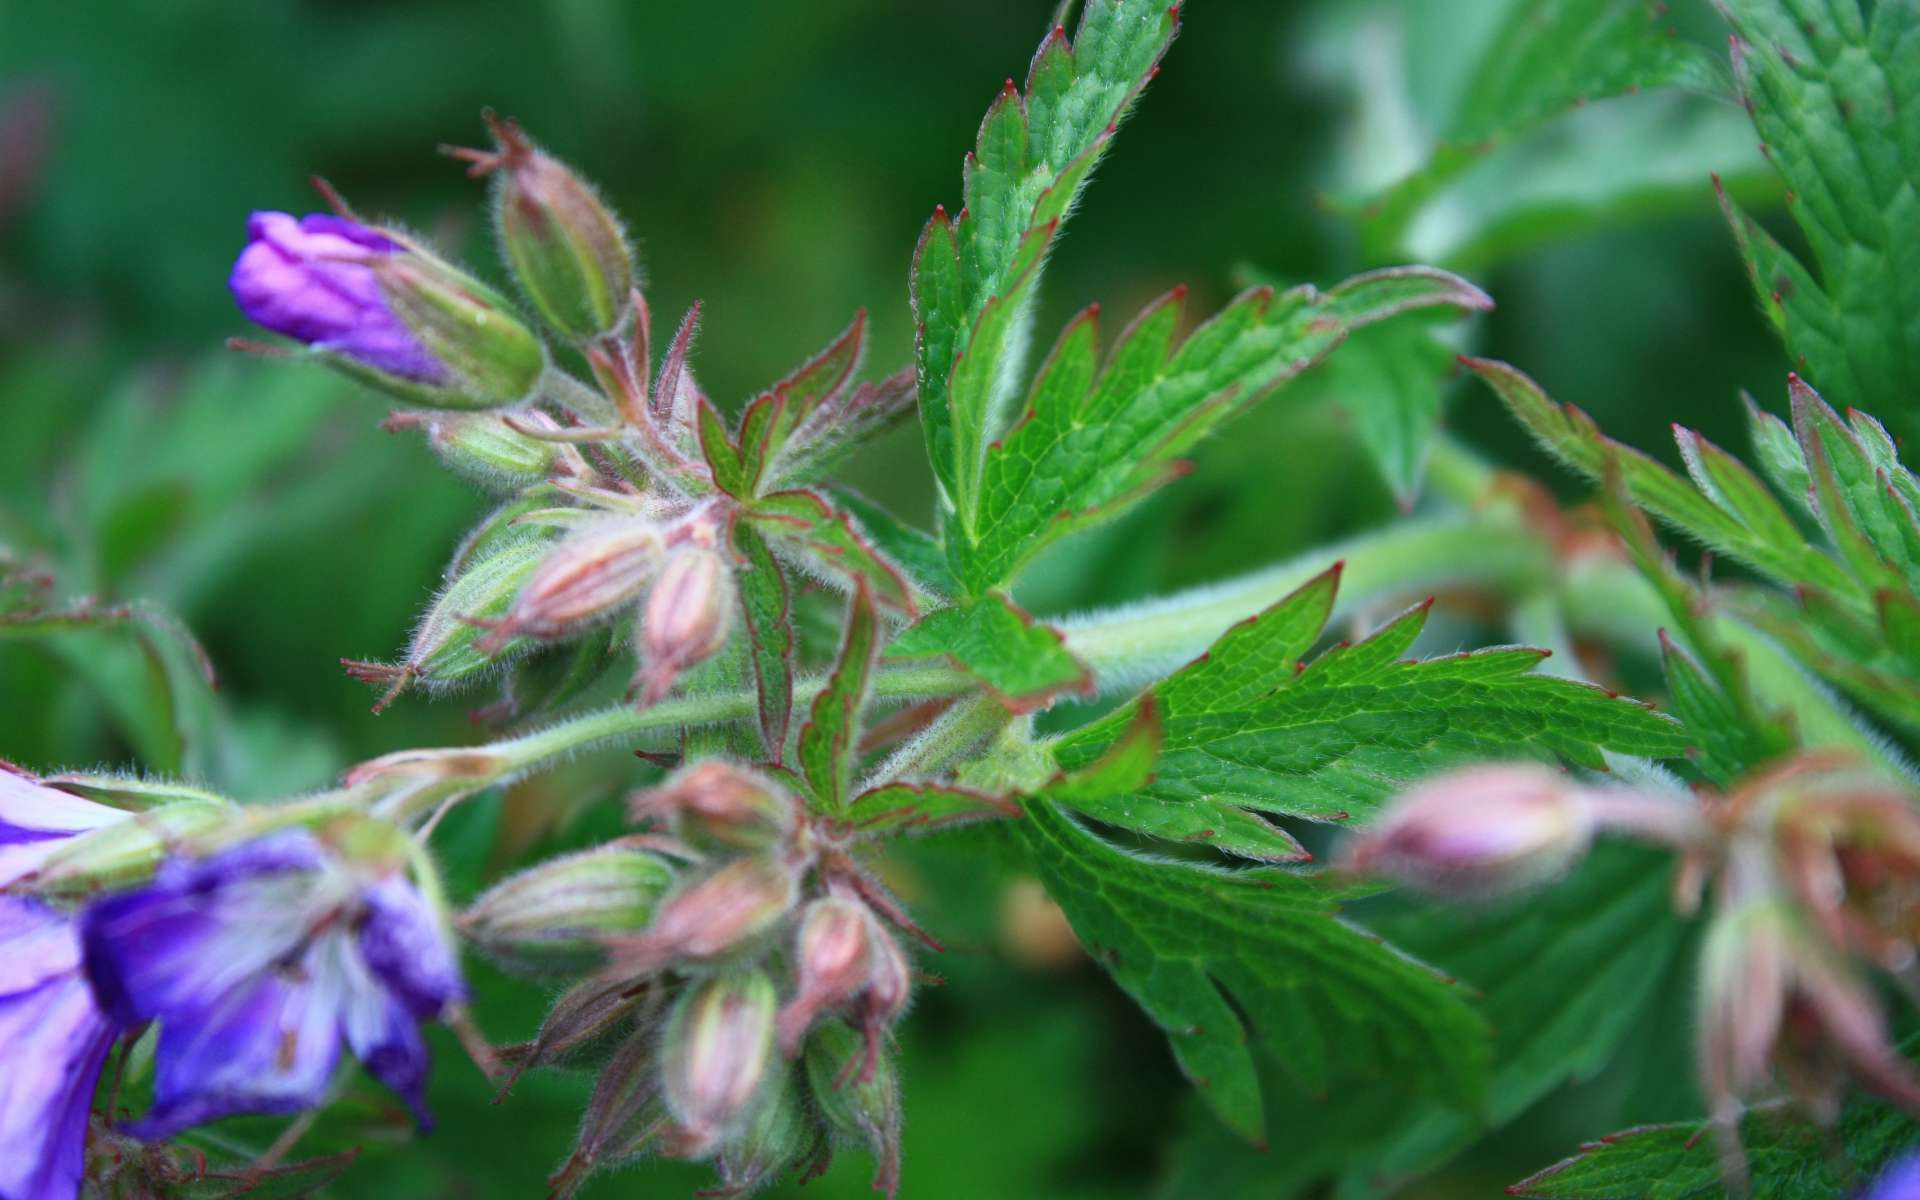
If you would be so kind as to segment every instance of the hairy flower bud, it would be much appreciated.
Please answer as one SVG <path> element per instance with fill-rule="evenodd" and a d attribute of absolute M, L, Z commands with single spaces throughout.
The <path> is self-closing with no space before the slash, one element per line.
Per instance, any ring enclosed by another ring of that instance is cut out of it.
<path fill-rule="evenodd" d="M 515 600 L 545 558 L 549 544 L 531 539 L 503 544 L 494 553 L 475 561 L 444 587 L 422 617 L 410 641 L 406 660 L 397 666 L 343 659 L 346 671 L 363 682 L 392 684 L 389 691 L 374 707 L 378 712 L 416 678 L 431 687 L 452 688 L 491 673 L 506 659 L 530 647 L 527 638 L 510 638 L 483 648 L 488 639 L 487 627 L 505 620 Z"/>
<path fill-rule="evenodd" d="M 681 671 L 706 660 L 724 646 L 730 631 L 736 590 L 730 570 L 718 552 L 703 547 L 678 550 L 669 558 L 649 596 L 642 625 L 643 661 L 640 678 L 641 705 L 650 705 L 665 695 Z"/>
<path fill-rule="evenodd" d="M 31 890 L 46 895 L 85 895 L 145 880 L 179 842 L 216 829 L 234 819 L 236 806 L 218 796 L 177 800 L 135 813 L 110 825 L 60 842 L 43 857 L 31 881 Z"/>
<path fill-rule="evenodd" d="M 496 407 L 525 400 L 546 368 L 545 348 L 498 294 L 391 230 L 375 229 L 345 217 L 259 212 L 249 218 L 248 244 L 237 260 L 229 284 L 242 311 L 254 322 L 313 347 L 341 369 L 415 403 L 444 408 Z"/>
<path fill-rule="evenodd" d="M 742 1130 L 722 1148 L 717 1164 L 721 1186 L 718 1193 L 729 1196 L 747 1195 L 760 1189 L 806 1157 L 817 1141 L 794 1069 L 782 1068 Z"/>
<path fill-rule="evenodd" d="M 1557 877 L 1583 856 L 1592 837 L 1593 821 L 1585 796 L 1562 773 L 1529 763 L 1467 768 L 1416 784 L 1348 845 L 1345 862 L 1350 870 L 1389 877 L 1407 886 L 1442 896 L 1488 896 L 1529 887 Z"/>
<path fill-rule="evenodd" d="M 794 800 L 783 788 L 755 771 L 718 760 L 706 760 L 683 769 L 660 786 L 636 797 L 631 808 L 636 819 L 658 816 L 668 818 L 688 844 L 713 849 L 759 851 L 772 847 L 792 832 L 795 816 Z"/>
<path fill-rule="evenodd" d="M 660 534 L 652 525 L 639 520 L 611 519 L 583 527 L 545 550 L 545 554 L 516 597 L 505 617 L 478 643 L 482 652 L 496 652 L 518 634 L 547 639 L 564 636 L 610 615 L 635 601 L 656 569 L 661 546 Z"/>
<path fill-rule="evenodd" d="M 817 1109 L 838 1136 L 866 1142 L 876 1161 L 873 1188 L 892 1198 L 899 1187 L 901 1111 L 898 1080 L 890 1059 L 883 1057 L 871 1066 L 859 1037 L 843 1023 L 831 1022 L 819 1027 L 806 1042 L 803 1064 Z"/>
<path fill-rule="evenodd" d="M 505 257 L 532 303 L 556 330 L 579 342 L 614 331 L 627 317 L 634 280 L 633 254 L 618 220 L 587 182 L 529 141 L 514 121 L 498 119 L 490 112 L 485 114 L 498 148 L 494 152 L 459 150 L 453 153 L 474 163 L 473 175 L 492 173 L 497 181 L 494 196 L 496 228 Z"/>
<path fill-rule="evenodd" d="M 821 1013 L 848 1004 L 868 985 L 876 954 L 873 945 L 876 935 L 882 936 L 862 904 L 833 896 L 813 901 L 804 912 L 797 935 L 793 963 L 797 992 L 781 1009 L 777 1021 L 780 1050 L 789 1058 L 797 1054 L 809 1029 Z"/>
<path fill-rule="evenodd" d="M 531 974 L 589 968 L 603 956 L 605 934 L 640 931 L 651 919 L 659 900 L 674 884 L 674 870 L 658 856 L 634 846 L 616 842 L 548 861 L 504 880 L 477 899 L 462 918 L 461 929 L 474 944 L 510 970 Z"/>
<path fill-rule="evenodd" d="M 676 961 L 710 962 L 725 957 L 763 938 L 784 920 L 798 898 L 798 883 L 791 871 L 767 856 L 741 858 L 682 888 L 661 904 L 653 924 L 640 934 L 609 939 L 615 968 L 632 976 L 643 975 Z"/>
<path fill-rule="evenodd" d="M 691 985 L 677 1002 L 668 1021 L 662 1045 L 662 1075 L 666 1102 L 684 1138 L 679 1150 L 688 1157 L 701 1157 L 713 1150 L 751 1115 L 751 1110 L 771 1072 L 776 998 L 773 983 L 759 969 L 721 975 Z"/>
<path fill-rule="evenodd" d="M 601 1167 L 617 1165 L 649 1153 L 668 1130 L 669 1119 L 661 1094 L 654 1031 L 646 1030 L 629 1037 L 603 1067 L 588 1104 L 574 1153 L 550 1180 L 549 1200 L 568 1200 Z"/>
<path fill-rule="evenodd" d="M 443 411 L 427 413 L 396 412 L 382 426 L 390 431 L 418 426 L 425 431 L 428 444 L 445 465 L 474 484 L 497 494 L 509 494 L 542 482 L 550 477 L 561 454 L 556 443 L 525 434 L 508 423 L 500 413 Z M 526 428 L 555 431 L 561 427 L 550 416 L 536 409 L 516 415 L 519 423 Z"/>

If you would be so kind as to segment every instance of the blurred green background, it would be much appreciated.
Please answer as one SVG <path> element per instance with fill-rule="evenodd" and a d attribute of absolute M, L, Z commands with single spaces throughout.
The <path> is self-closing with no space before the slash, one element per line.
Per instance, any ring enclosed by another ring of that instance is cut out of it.
<path fill-rule="evenodd" d="M 698 5 L 584 0 L 138 0 L 66 5 L 0 2 L 0 549 L 50 579 L 53 598 L 152 599 L 186 621 L 218 666 L 212 781 L 251 798 L 325 785 L 345 764 L 399 747 L 474 740 L 463 702 L 408 697 L 378 719 L 336 660 L 395 653 L 456 540 L 487 501 L 441 471 L 416 436 L 380 433 L 381 401 L 317 370 L 236 357 L 218 348 L 244 329 L 224 285 L 250 209 L 318 209 L 306 177 L 324 174 L 363 210 L 405 220 L 497 280 L 479 189 L 435 144 L 482 142 L 481 106 L 500 108 L 600 184 L 638 236 L 657 322 L 706 301 L 697 365 L 705 389 L 736 404 L 869 308 L 875 372 L 908 360 L 908 256 L 934 203 L 958 203 L 960 161 L 1000 80 L 1021 76 L 1054 7 L 1043 0 L 821 0 Z M 1122 315 L 1183 280 L 1195 315 L 1217 307 L 1248 274 L 1325 282 L 1377 262 L 1327 198 L 1365 193 L 1419 162 L 1501 0 L 1200 0 L 1060 247 L 1044 287 L 1040 342 L 1087 301 Z M 1500 303 L 1461 343 L 1516 363 L 1628 442 L 1658 449 L 1676 419 L 1738 447 L 1738 390 L 1775 402 L 1786 364 L 1755 310 L 1707 178 L 1716 169 L 1777 228 L 1750 128 L 1726 100 L 1661 94 L 1590 106 L 1495 154 L 1406 246 L 1468 273 Z M 901 863 L 903 887 L 953 949 L 905 1030 L 907 1197 L 1173 1195 L 1168 1167 L 1194 1114 L 1160 1037 L 1097 971 L 1061 951 L 1043 908 L 960 850 L 929 845 Z M 1391 517 L 1397 506 L 1353 434 L 1352 403 L 1329 378 L 1305 380 L 1199 454 L 1196 472 L 1118 524 L 1047 559 L 1022 595 L 1041 612 L 1118 601 L 1260 565 Z M 125 628 L 0 643 L 0 755 L 34 769 L 97 764 L 171 769 L 166 732 L 138 712 L 146 664 Z M 565 1152 L 588 1081 L 536 1076 L 499 1108 L 473 1069 L 447 1052 L 434 1087 L 444 1129 L 419 1147 L 377 1154 L 341 1184 L 342 1195 L 529 1197 Z M 464 815 L 445 843 L 463 888 L 540 843 L 564 845 L 611 826 L 612 763 L 602 761 Z M 1420 1194 L 1482 1195 L 1569 1149 L 1583 1129 L 1549 1119 L 1483 1147 Z M 917 432 L 906 429 L 859 457 L 852 482 L 919 521 L 932 509 Z M 1445 425 L 1500 460 L 1542 468 L 1484 391 L 1447 385 Z M 502 1040 L 530 1032 L 544 998 L 484 980 L 482 1020 Z M 683 1195 L 704 1176 L 648 1166 L 597 1184 L 590 1195 Z M 1704 0 L 1670 14 L 1679 36 L 1716 49 L 1724 34 Z M 865 1195 L 866 1164 L 852 1153 L 808 1195 Z M 530 803 L 568 814 L 516 834 Z"/>

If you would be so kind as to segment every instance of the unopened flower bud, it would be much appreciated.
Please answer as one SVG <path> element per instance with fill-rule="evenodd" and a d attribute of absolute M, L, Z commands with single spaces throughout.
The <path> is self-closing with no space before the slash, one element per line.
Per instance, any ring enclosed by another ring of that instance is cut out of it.
<path fill-rule="evenodd" d="M 391 431 L 417 425 L 425 431 L 428 444 L 445 465 L 474 484 L 497 494 L 507 494 L 541 483 L 551 476 L 560 453 L 556 443 L 531 436 L 512 426 L 498 412 L 395 413 L 382 426 Z M 516 414 L 520 424 L 531 429 L 559 430 L 559 424 L 538 409 Z"/>
<path fill-rule="evenodd" d="M 89 894 L 144 881 L 180 841 L 212 830 L 233 819 L 236 806 L 223 798 L 207 795 L 173 800 L 136 812 L 118 814 L 118 819 L 42 841 L 21 843 L 25 858 L 15 865 L 6 853 L 0 853 L 0 883 L 12 883 L 18 866 L 27 868 L 21 883 L 22 889 L 49 896 Z M 0 849 L 5 849 L 5 821 L 0 818 Z"/>
<path fill-rule="evenodd" d="M 843 1023 L 830 1022 L 817 1029 L 805 1044 L 804 1066 L 815 1105 L 832 1130 L 840 1136 L 866 1142 L 876 1163 L 873 1188 L 892 1198 L 899 1186 L 901 1112 L 898 1079 L 890 1059 L 883 1057 L 870 1068 L 859 1037 Z"/>
<path fill-rule="evenodd" d="M 392 231 L 372 228 L 346 217 L 259 212 L 248 220 L 248 244 L 236 262 L 229 285 L 242 311 L 254 322 L 311 346 L 343 370 L 419 405 L 449 408 L 494 407 L 519 402 L 530 393 L 546 366 L 544 347 L 499 295 Z"/>
<path fill-rule="evenodd" d="M 797 900 L 798 885 L 792 871 L 767 856 L 741 858 L 677 891 L 661 904 L 653 924 L 637 936 L 609 939 L 615 966 L 631 976 L 643 975 L 676 961 L 711 962 L 759 941 L 783 922 Z"/>
<path fill-rule="evenodd" d="M 519 634 L 548 639 L 564 636 L 610 615 L 635 601 L 656 569 L 661 546 L 660 534 L 651 524 L 638 520 L 611 519 L 584 527 L 547 548 L 543 558 L 520 591 L 506 615 L 478 644 L 482 651 L 495 652 Z"/>
<path fill-rule="evenodd" d="M 650 921 L 660 898 L 673 886 L 674 872 L 664 860 L 646 850 L 616 842 L 551 860 L 506 879 L 477 899 L 462 919 L 461 929 L 478 947 L 509 969 L 531 974 L 589 968 L 603 957 L 605 934 L 638 932 Z"/>
<path fill-rule="evenodd" d="M 685 1138 L 681 1151 L 692 1158 L 709 1153 L 751 1115 L 751 1110 L 771 1072 L 776 999 L 773 983 L 759 969 L 721 975 L 689 986 L 669 1017 L 662 1046 L 662 1073 L 666 1102 Z"/>
<path fill-rule="evenodd" d="M 366 798 L 373 809 L 389 817 L 412 816 L 488 787 L 498 780 L 508 764 L 499 756 L 482 749 L 423 749 L 400 751 L 369 760 L 350 769 L 343 780 L 347 788 Z"/>
<path fill-rule="evenodd" d="M 602 1069 L 591 1096 L 573 1154 L 549 1180 L 549 1200 L 568 1200 L 600 1168 L 619 1165 L 648 1153 L 657 1146 L 671 1123 L 661 1094 L 654 1032 L 650 1030 L 631 1035 Z"/>
<path fill-rule="evenodd" d="M 1516 764 L 1467 768 L 1425 781 L 1403 794 L 1381 817 L 1357 835 L 1346 850 L 1346 865 L 1353 871 L 1386 876 L 1408 886 L 1442 896 L 1483 897 L 1525 888 L 1555 878 L 1583 857 L 1592 837 L 1593 822 L 1585 796 L 1562 774 L 1540 765 Z"/>
<path fill-rule="evenodd" d="M 373 709 L 379 713 L 415 680 L 434 688 L 453 688 L 494 672 L 503 662 L 531 645 L 525 638 L 510 638 L 482 650 L 489 636 L 486 626 L 498 626 L 545 556 L 548 544 L 529 539 L 504 543 L 491 554 L 473 561 L 441 590 L 416 627 L 404 662 L 394 664 L 342 659 L 347 674 L 364 682 L 388 687 Z"/>
<path fill-rule="evenodd" d="M 636 797 L 632 807 L 636 820 L 656 816 L 668 818 L 688 843 L 705 848 L 757 851 L 772 847 L 793 831 L 795 802 L 784 789 L 755 771 L 718 760 L 706 760 L 683 769 L 660 786 Z"/>
<path fill-rule="evenodd" d="M 650 705 L 666 695 L 681 671 L 706 660 L 724 646 L 730 631 L 736 590 L 730 571 L 718 551 L 702 548 L 677 550 L 667 561 L 648 598 L 642 628 L 644 666 L 641 671 L 641 705 Z"/>
<path fill-rule="evenodd" d="M 777 1071 L 779 1075 L 740 1132 L 722 1148 L 717 1164 L 721 1186 L 717 1194 L 740 1197 L 755 1192 L 807 1156 L 817 1139 L 802 1099 L 800 1087 L 792 1067 Z"/>
<path fill-rule="evenodd" d="M 555 329 L 579 342 L 614 331 L 627 316 L 634 279 L 633 254 L 618 220 L 590 186 L 573 171 L 535 146 L 512 120 L 501 120 L 487 113 L 488 124 L 498 146 L 495 152 L 463 150 L 453 152 L 474 163 L 474 175 L 494 173 L 496 226 L 504 254 L 532 303 Z"/>
<path fill-rule="evenodd" d="M 847 1005 L 868 985 L 875 955 L 872 944 L 878 932 L 864 907 L 850 900 L 827 896 L 808 905 L 798 928 L 793 968 L 797 987 L 796 995 L 783 1006 L 778 1017 L 778 1033 L 781 1052 L 790 1058 L 798 1053 L 809 1029 L 821 1013 Z"/>

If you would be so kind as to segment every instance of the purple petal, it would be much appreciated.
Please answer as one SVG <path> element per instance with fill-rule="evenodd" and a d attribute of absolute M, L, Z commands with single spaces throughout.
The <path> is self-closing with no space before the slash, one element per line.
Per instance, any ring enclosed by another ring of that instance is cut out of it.
<path fill-rule="evenodd" d="M 1920 1200 L 1920 1153 L 1910 1153 L 1888 1165 L 1861 1200 Z"/>
<path fill-rule="evenodd" d="M 376 986 L 357 990 L 347 999 L 342 1016 L 343 1031 L 350 1047 L 369 1073 L 401 1097 L 411 1109 L 424 1130 L 433 1124 L 425 1106 L 424 1092 L 430 1059 L 415 1016 L 394 995 Z"/>
<path fill-rule="evenodd" d="M 285 212 L 255 212 L 248 221 L 248 243 L 236 261 L 228 284 L 239 306 L 249 320 L 302 342 L 344 355 L 372 368 L 411 380 L 433 383 L 445 380 L 446 370 L 390 309 L 370 261 L 384 254 L 404 253 L 404 248 L 381 234 L 343 218 L 314 214 L 297 221 Z"/>
<path fill-rule="evenodd" d="M 399 876 L 389 876 L 363 890 L 362 897 L 369 910 L 359 933 L 359 951 L 376 978 L 404 1002 L 415 1017 L 428 1020 L 439 1015 L 448 1004 L 464 998 L 467 992 L 455 955 L 434 912 L 415 887 Z"/>
<path fill-rule="evenodd" d="M 40 901 L 28 897 L 0 894 L 0 1001 L 13 994 L 35 990 L 50 981 L 79 972 L 81 950 L 74 920 Z"/>
<path fill-rule="evenodd" d="M 236 1114 L 289 1114 L 313 1107 L 322 1100 L 340 1056 L 340 1013 L 338 981 L 296 967 L 271 970 L 204 1008 L 175 1010 L 165 1016 L 156 1053 L 155 1103 L 145 1119 L 125 1128 L 136 1137 L 161 1138 L 198 1124 Z"/>
<path fill-rule="evenodd" d="M 33 972 L 21 968 L 17 955 L 32 960 L 35 969 L 69 965 L 42 976 L 36 986 L 0 993 L 0 1054 L 7 1066 L 0 1074 L 0 1200 L 70 1200 L 80 1187 L 89 1106 L 114 1032 L 76 968 L 80 949 L 70 921 L 34 902 L 0 895 L 0 973 L 15 981 Z M 52 946 L 62 928 L 67 946 L 63 949 Z"/>
<path fill-rule="evenodd" d="M 311 933 L 314 886 L 327 859 L 312 835 L 297 830 L 276 834 L 204 860 L 174 862 L 161 869 L 150 887 L 106 898 L 89 908 L 83 923 L 87 973 L 104 1007 L 125 1024 L 169 1016 L 176 1011 L 208 1009 L 295 951 Z"/>
<path fill-rule="evenodd" d="M 8 771 L 0 770 L 0 887 L 36 871 L 64 839 L 118 822 L 128 816 L 125 811 L 96 803 L 39 784 Z"/>

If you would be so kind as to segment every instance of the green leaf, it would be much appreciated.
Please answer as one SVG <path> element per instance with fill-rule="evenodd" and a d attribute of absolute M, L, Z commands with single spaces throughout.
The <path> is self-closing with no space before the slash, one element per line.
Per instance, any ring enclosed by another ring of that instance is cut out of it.
<path fill-rule="evenodd" d="M 755 478 L 728 431 L 724 420 L 710 402 L 702 396 L 696 406 L 697 433 L 702 454 L 710 469 L 715 485 L 729 495 L 739 498 L 752 497 Z"/>
<path fill-rule="evenodd" d="M 793 701 L 793 674 L 796 637 L 792 621 L 790 589 L 785 575 L 763 537 L 751 524 L 737 521 L 733 528 L 734 547 L 744 563 L 744 569 L 735 573 L 743 621 L 751 647 L 751 661 L 758 699 L 759 727 L 767 759 L 777 764 L 783 760 Z"/>
<path fill-rule="evenodd" d="M 936 610 L 899 635 L 885 652 L 889 662 L 939 657 L 947 660 L 989 689 L 1005 707 L 1018 714 L 1047 706 L 1061 691 L 1090 691 L 1093 681 L 1091 671 L 1068 651 L 1058 630 L 1039 623 L 1001 594 L 994 593 L 968 604 Z"/>
<path fill-rule="evenodd" d="M 849 605 L 843 641 L 834 670 L 813 703 L 808 723 L 800 730 L 797 752 L 800 770 L 820 806 L 830 814 L 847 809 L 850 780 L 856 756 L 860 716 L 870 692 L 878 645 L 878 621 L 871 592 L 863 583 L 857 585 Z"/>
<path fill-rule="evenodd" d="M 1121 804 L 1090 815 L 1143 833 L 1190 826 L 1197 815 L 1249 810 L 1320 820 L 1370 816 L 1404 784 L 1438 770 L 1488 758 L 1526 756 L 1603 768 L 1602 750 L 1660 758 L 1685 753 L 1690 739 L 1679 724 L 1638 704 L 1576 681 L 1530 673 L 1548 652 L 1521 648 L 1490 649 L 1422 661 L 1402 661 L 1428 616 L 1428 605 L 1417 606 L 1357 645 L 1337 645 L 1306 666 L 1299 661 L 1330 610 L 1339 573 L 1330 570 L 1251 621 L 1232 628 L 1201 657 L 1156 689 L 1166 740 L 1153 780 Z M 1077 768 L 1104 752 L 1143 702 L 1138 700 L 1056 742 L 1054 756 L 1065 769 Z M 1216 829 L 1220 849 L 1261 857 L 1272 856 L 1237 840 L 1255 817 L 1243 812 L 1241 824 Z"/>
<path fill-rule="evenodd" d="M 1920 204 L 1912 187 L 1914 146 L 1920 145 L 1920 65 L 1911 34 L 1920 19 L 1918 0 L 1887 0 L 1865 7 L 1856 0 L 1727 0 L 1721 6 L 1735 29 L 1733 61 L 1736 80 L 1767 153 L 1788 184 L 1791 213 L 1806 237 L 1819 280 L 1732 210 L 1730 215 L 1764 307 L 1783 332 L 1790 358 L 1836 405 L 1886 413 L 1910 437 L 1920 425 Z"/>
<path fill-rule="evenodd" d="M 1435 142 L 1424 161 L 1396 183 L 1372 195 L 1341 204 L 1360 219 L 1367 257 L 1380 262 L 1404 254 L 1408 231 L 1443 191 L 1492 152 L 1592 101 L 1675 86 L 1708 91 L 1713 76 L 1702 53 L 1661 26 L 1661 10 L 1647 0 L 1540 0 L 1505 5 L 1503 18 L 1463 74 L 1465 87 L 1432 126 Z M 1585 179 L 1588 192 L 1617 185 L 1613 179 Z M 1461 215 L 1468 222 L 1483 218 L 1470 211 Z M 1636 164 L 1622 163 L 1629 173 Z"/>
<path fill-rule="evenodd" d="M 1872 1177 L 1900 1153 L 1920 1143 L 1920 1133 L 1906 1115 L 1880 1098 L 1856 1091 L 1842 1108 L 1834 1137 L 1824 1137 L 1793 1110 L 1750 1112 L 1741 1123 L 1741 1138 L 1747 1155 L 1753 1200 L 1800 1200 L 1804 1197 L 1846 1195 Z M 1723 1197 L 1716 1144 L 1707 1126 L 1696 1122 L 1634 1127 L 1582 1146 L 1577 1154 L 1507 1188 L 1508 1194 L 1545 1200 L 1686 1200 Z M 1912 1059 L 1920 1044 L 1911 1038 L 1902 1049 Z"/>
<path fill-rule="evenodd" d="M 795 490 L 759 497 L 743 510 L 743 518 L 772 540 L 776 549 L 796 550 L 807 564 L 825 566 L 870 589 L 874 601 L 912 616 L 918 612 L 910 584 L 897 568 L 871 544 L 846 512 L 835 508 L 824 497 L 812 491 Z"/>
<path fill-rule="evenodd" d="M 922 418 L 929 456 L 948 501 L 964 520 L 971 518 L 983 444 L 997 426 L 996 397 L 1024 339 L 1025 303 L 1052 239 L 1115 130 L 1171 42 L 1178 24 L 1178 0 L 1087 0 L 1072 41 L 1059 26 L 1052 30 L 1032 62 L 1024 98 L 1009 81 L 990 108 L 964 170 L 964 206 L 957 221 L 949 222 L 944 207 L 935 210 L 914 257 L 912 299 L 918 329 L 916 360 Z M 972 363 L 962 373 L 957 357 Z"/>
<path fill-rule="evenodd" d="M 1782 538 L 1780 527 L 1769 519 L 1759 531 L 1653 459 L 1604 435 L 1588 416 L 1576 407 L 1556 405 L 1532 379 L 1509 365 L 1491 360 L 1469 358 L 1462 360 L 1495 390 L 1511 411 L 1548 453 L 1565 465 L 1594 480 L 1604 479 L 1611 463 L 1617 466 L 1630 499 L 1672 526 L 1700 540 L 1710 548 L 1790 585 L 1803 583 L 1850 592 L 1852 586 L 1842 568 L 1795 530 L 1790 538 Z"/>
<path fill-rule="evenodd" d="M 1250 290 L 1175 346 L 1183 289 L 1177 289 L 1142 313 L 1122 336 L 1103 369 L 1098 366 L 1096 310 L 1087 310 L 1070 324 L 1034 382 L 1023 418 L 988 455 L 978 520 L 973 528 L 949 531 L 949 549 L 970 592 L 977 595 L 1014 577 L 1019 568 L 1052 542 L 1115 514 L 1182 470 L 1178 457 L 1227 419 L 1326 356 L 1353 330 L 1413 309 L 1443 306 L 1470 309 L 1490 307 L 1485 295 L 1454 275 L 1422 268 L 1403 268 L 1357 276 L 1324 293 L 1306 285 L 1277 295 L 1269 289 Z"/>
<path fill-rule="evenodd" d="M 903 569 L 922 590 L 938 596 L 951 596 L 961 591 L 948 566 L 945 552 L 936 538 L 903 522 L 880 505 L 850 489 L 836 486 L 826 490 L 831 502 L 850 513 L 880 551 Z"/>
<path fill-rule="evenodd" d="M 1007 798 L 950 784 L 895 782 L 867 790 L 853 800 L 843 819 L 858 835 L 868 838 L 890 837 L 920 829 L 943 828 L 989 820 L 1019 818 L 1023 812 L 1018 804 Z"/>
<path fill-rule="evenodd" d="M 1258 1039 L 1308 1088 L 1324 1083 L 1330 1060 L 1366 1063 L 1412 1091 L 1471 1105 L 1485 1077 L 1487 1030 L 1458 987 L 1338 919 L 1339 893 L 1319 878 L 1272 869 L 1227 872 L 1135 857 L 1090 834 L 1047 798 L 1034 798 L 1015 829 L 1032 855 L 1037 871 L 1089 951 L 1168 1035 L 1176 1059 L 1214 1113 L 1244 1139 L 1264 1141 L 1263 1099 L 1251 1043 Z"/>
<path fill-rule="evenodd" d="M 772 469 L 792 438 L 823 405 L 841 392 L 858 366 L 864 350 L 865 310 L 859 310 L 846 330 L 821 352 L 749 404 L 742 414 L 737 442 L 742 466 L 737 482 L 751 490 L 780 483 Z"/>

